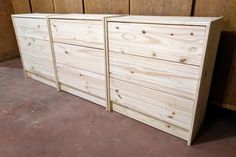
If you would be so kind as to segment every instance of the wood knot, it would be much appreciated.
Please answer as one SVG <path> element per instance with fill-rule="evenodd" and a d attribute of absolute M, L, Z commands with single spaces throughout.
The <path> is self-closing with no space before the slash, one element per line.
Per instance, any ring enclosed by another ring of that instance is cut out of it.
<path fill-rule="evenodd" d="M 67 51 L 65 51 L 65 54 L 69 54 L 69 52 Z"/>
<path fill-rule="evenodd" d="M 144 34 L 146 34 L 146 31 L 144 30 L 141 32 Z"/>
<path fill-rule="evenodd" d="M 172 33 L 169 35 L 174 36 L 174 34 Z"/>
<path fill-rule="evenodd" d="M 42 26 L 38 25 L 38 29 L 39 28 Z"/>
<path fill-rule="evenodd" d="M 134 72 L 135 71 L 131 71 L 129 72 L 133 74 Z"/>
<path fill-rule="evenodd" d="M 119 29 L 118 25 L 116 28 L 117 29 Z"/>
<path fill-rule="evenodd" d="M 192 36 L 195 34 L 192 32 L 189 34 Z"/>
<path fill-rule="evenodd" d="M 79 74 L 79 76 L 84 76 L 81 74 Z"/>
<path fill-rule="evenodd" d="M 171 116 L 169 116 L 167 117 L 173 119 L 173 117 Z"/>
<path fill-rule="evenodd" d="M 172 112 L 173 115 L 175 115 L 175 112 Z"/>
<path fill-rule="evenodd" d="M 187 59 L 184 58 L 180 59 L 181 64 L 182 63 L 185 63 L 187 61 L 185 60 Z"/>
<path fill-rule="evenodd" d="M 119 92 L 119 90 L 117 89 L 114 91 Z"/>
<path fill-rule="evenodd" d="M 30 41 L 28 44 L 28 48 L 31 44 L 31 43 Z"/>
<path fill-rule="evenodd" d="M 168 128 L 170 128 L 170 125 L 167 125 Z"/>
<path fill-rule="evenodd" d="M 155 57 L 156 57 L 156 53 L 153 53 L 152 56 Z"/>

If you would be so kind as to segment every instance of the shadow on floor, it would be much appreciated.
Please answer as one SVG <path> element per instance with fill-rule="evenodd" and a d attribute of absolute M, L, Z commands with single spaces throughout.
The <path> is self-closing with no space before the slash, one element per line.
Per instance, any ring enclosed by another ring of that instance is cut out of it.
<path fill-rule="evenodd" d="M 228 138 L 236 137 L 236 112 L 224 109 L 216 106 L 210 105 L 209 105 L 207 110 L 205 120 L 200 130 L 193 143 L 193 145 L 197 145 L 201 144 L 215 141 Z"/>

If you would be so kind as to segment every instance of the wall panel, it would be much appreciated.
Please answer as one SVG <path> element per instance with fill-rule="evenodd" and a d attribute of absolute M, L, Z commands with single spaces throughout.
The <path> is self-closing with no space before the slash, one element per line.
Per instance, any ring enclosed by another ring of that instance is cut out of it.
<path fill-rule="evenodd" d="M 13 7 L 14 9 L 14 13 L 18 14 L 21 13 L 31 13 L 30 1 L 28 0 L 12 0 Z"/>
<path fill-rule="evenodd" d="M 224 31 L 221 36 L 220 44 L 219 46 L 217 59 L 215 67 L 212 85 L 211 87 L 210 100 L 213 104 L 219 105 L 229 109 L 236 110 L 236 0 L 226 0 L 228 1 L 222 0 L 196 0 L 195 2 L 194 13 L 193 11 L 194 16 L 224 16 L 225 23 L 224 27 Z"/>
<path fill-rule="evenodd" d="M 189 16 L 191 13 L 192 4 L 192 0 L 130 0 L 130 14 L 139 15 L 170 15 Z"/>
<path fill-rule="evenodd" d="M 54 13 L 54 9 L 53 0 L 31 0 L 32 12 L 37 13 Z"/>
<path fill-rule="evenodd" d="M 54 5 L 56 14 L 57 13 L 83 13 L 83 4 L 82 0 L 54 0 Z"/>
<path fill-rule="evenodd" d="M 11 14 L 15 13 L 11 2 L 12 1 L 0 0 L 0 22 L 0 40 L 1 38 L 0 47 L 0 62 L 5 60 L 13 58 L 19 56 L 18 48 L 17 45 L 14 31 L 11 19 Z"/>
<path fill-rule="evenodd" d="M 129 12 L 129 0 L 84 0 L 84 3 L 85 13 L 105 13 L 110 14 L 108 13 L 124 14 L 128 14 Z"/>

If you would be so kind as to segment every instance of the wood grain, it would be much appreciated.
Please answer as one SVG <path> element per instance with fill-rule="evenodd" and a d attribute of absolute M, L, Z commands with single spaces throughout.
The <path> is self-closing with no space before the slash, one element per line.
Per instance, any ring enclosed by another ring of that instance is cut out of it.
<path fill-rule="evenodd" d="M 85 46 L 90 47 L 103 49 L 104 48 L 103 43 L 103 25 L 102 21 L 78 20 L 62 20 L 52 19 L 51 22 L 53 41 L 54 41 L 71 44 L 75 44 L 81 46 Z"/>
<path fill-rule="evenodd" d="M 55 13 L 83 13 L 83 5 L 82 0 L 53 0 L 55 9 Z"/>
<path fill-rule="evenodd" d="M 99 74 L 104 76 L 105 71 L 104 60 L 104 52 L 101 50 L 83 47 L 72 45 L 65 44 L 59 43 L 54 42 L 54 46 L 55 52 L 56 62 L 61 64 L 70 66 L 76 68 Z"/>
<path fill-rule="evenodd" d="M 200 68 L 196 66 L 184 65 L 177 63 L 162 61 L 161 60 L 157 61 L 153 59 L 146 58 L 112 52 L 110 54 L 110 74 L 111 78 L 114 78 L 126 81 L 132 83 L 137 84 L 153 89 L 167 93 L 190 99 L 195 99 L 196 93 L 197 84 L 199 79 Z"/>
<path fill-rule="evenodd" d="M 30 1 L 28 0 L 12 0 L 13 8 L 14 8 L 14 12 L 15 14 L 26 13 L 31 13 Z"/>
<path fill-rule="evenodd" d="M 89 94 L 100 98 L 103 99 L 105 99 L 105 80 L 104 76 L 93 73 L 83 70 L 78 69 L 73 67 L 62 64 L 57 63 L 57 67 L 58 75 L 59 82 L 69 86 L 74 87 L 74 88 Z"/>
<path fill-rule="evenodd" d="M 32 11 L 34 13 L 52 13 L 56 12 L 54 10 L 53 0 L 29 0 L 31 1 Z"/>
<path fill-rule="evenodd" d="M 189 16 L 191 13 L 192 4 L 192 0 L 130 0 L 130 14 L 139 15 L 155 15 L 174 16 Z"/>
<path fill-rule="evenodd" d="M 44 19 L 25 18 L 24 18 L 14 18 L 16 30 L 16 35 L 22 37 L 26 37 L 38 39 L 45 40 L 49 41 L 49 36 L 48 32 L 47 21 Z"/>
<path fill-rule="evenodd" d="M 189 133 L 187 130 L 181 128 L 163 121 L 156 119 L 152 117 L 146 116 L 143 114 L 126 107 L 123 106 L 115 103 L 113 101 L 112 106 L 113 104 L 113 110 L 126 116 L 128 116 L 134 119 L 144 123 L 151 126 L 155 128 L 157 128 L 163 131 L 178 137 L 186 140 L 188 139 Z"/>
<path fill-rule="evenodd" d="M 9 59 L 14 58 L 19 56 L 19 53 L 16 40 L 12 22 L 11 18 L 11 14 L 15 13 L 14 12 L 11 2 L 12 1 L 0 0 L 0 14 L 1 18 L 0 19 L 0 40 L 1 38 L 0 47 L 0 62 Z"/>
<path fill-rule="evenodd" d="M 135 55 L 146 57 L 159 59 L 171 61 L 183 64 L 189 64 L 196 65 L 200 66 L 203 54 L 203 47 L 205 31 L 205 27 L 182 26 L 166 25 L 140 24 L 120 23 L 109 23 L 109 37 L 110 45 L 109 47 L 110 51 L 120 52 L 119 53 Z"/>
<path fill-rule="evenodd" d="M 97 14 L 95 13 L 102 14 L 102 13 L 109 14 L 128 14 L 129 12 L 129 0 L 84 0 L 85 13 L 88 14 Z"/>
<path fill-rule="evenodd" d="M 156 118 L 159 120 L 175 125 L 183 128 L 189 130 L 191 121 L 193 104 L 193 100 L 190 100 L 171 95 L 160 92 L 147 88 L 138 85 L 132 84 L 114 79 L 111 79 L 111 98 L 112 102 L 113 102 L 137 111 L 144 114 L 144 115 Z"/>

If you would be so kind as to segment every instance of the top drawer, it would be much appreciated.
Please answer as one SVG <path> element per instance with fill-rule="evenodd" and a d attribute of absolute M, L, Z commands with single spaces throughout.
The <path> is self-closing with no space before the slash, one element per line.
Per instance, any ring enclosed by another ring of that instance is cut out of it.
<path fill-rule="evenodd" d="M 197 65 L 197 66 L 201 65 L 201 59 L 202 61 L 204 43 L 205 27 L 201 26 L 194 26 L 172 25 L 167 25 L 147 24 L 129 23 L 109 22 L 109 50 L 115 52 L 135 55 L 147 57 L 154 58 L 186 64 Z"/>
<path fill-rule="evenodd" d="M 13 18 L 15 24 L 16 34 L 18 36 L 22 37 L 26 37 L 38 39 L 45 40 L 49 40 L 49 35 L 48 31 L 47 20 L 46 19 L 42 19 L 26 18 Z"/>
<path fill-rule="evenodd" d="M 71 44 L 75 44 L 77 45 L 90 47 L 103 49 L 104 47 L 103 42 L 104 44 L 103 31 L 103 26 L 101 21 L 83 20 L 70 20 L 52 19 L 51 22 L 53 41 Z"/>

